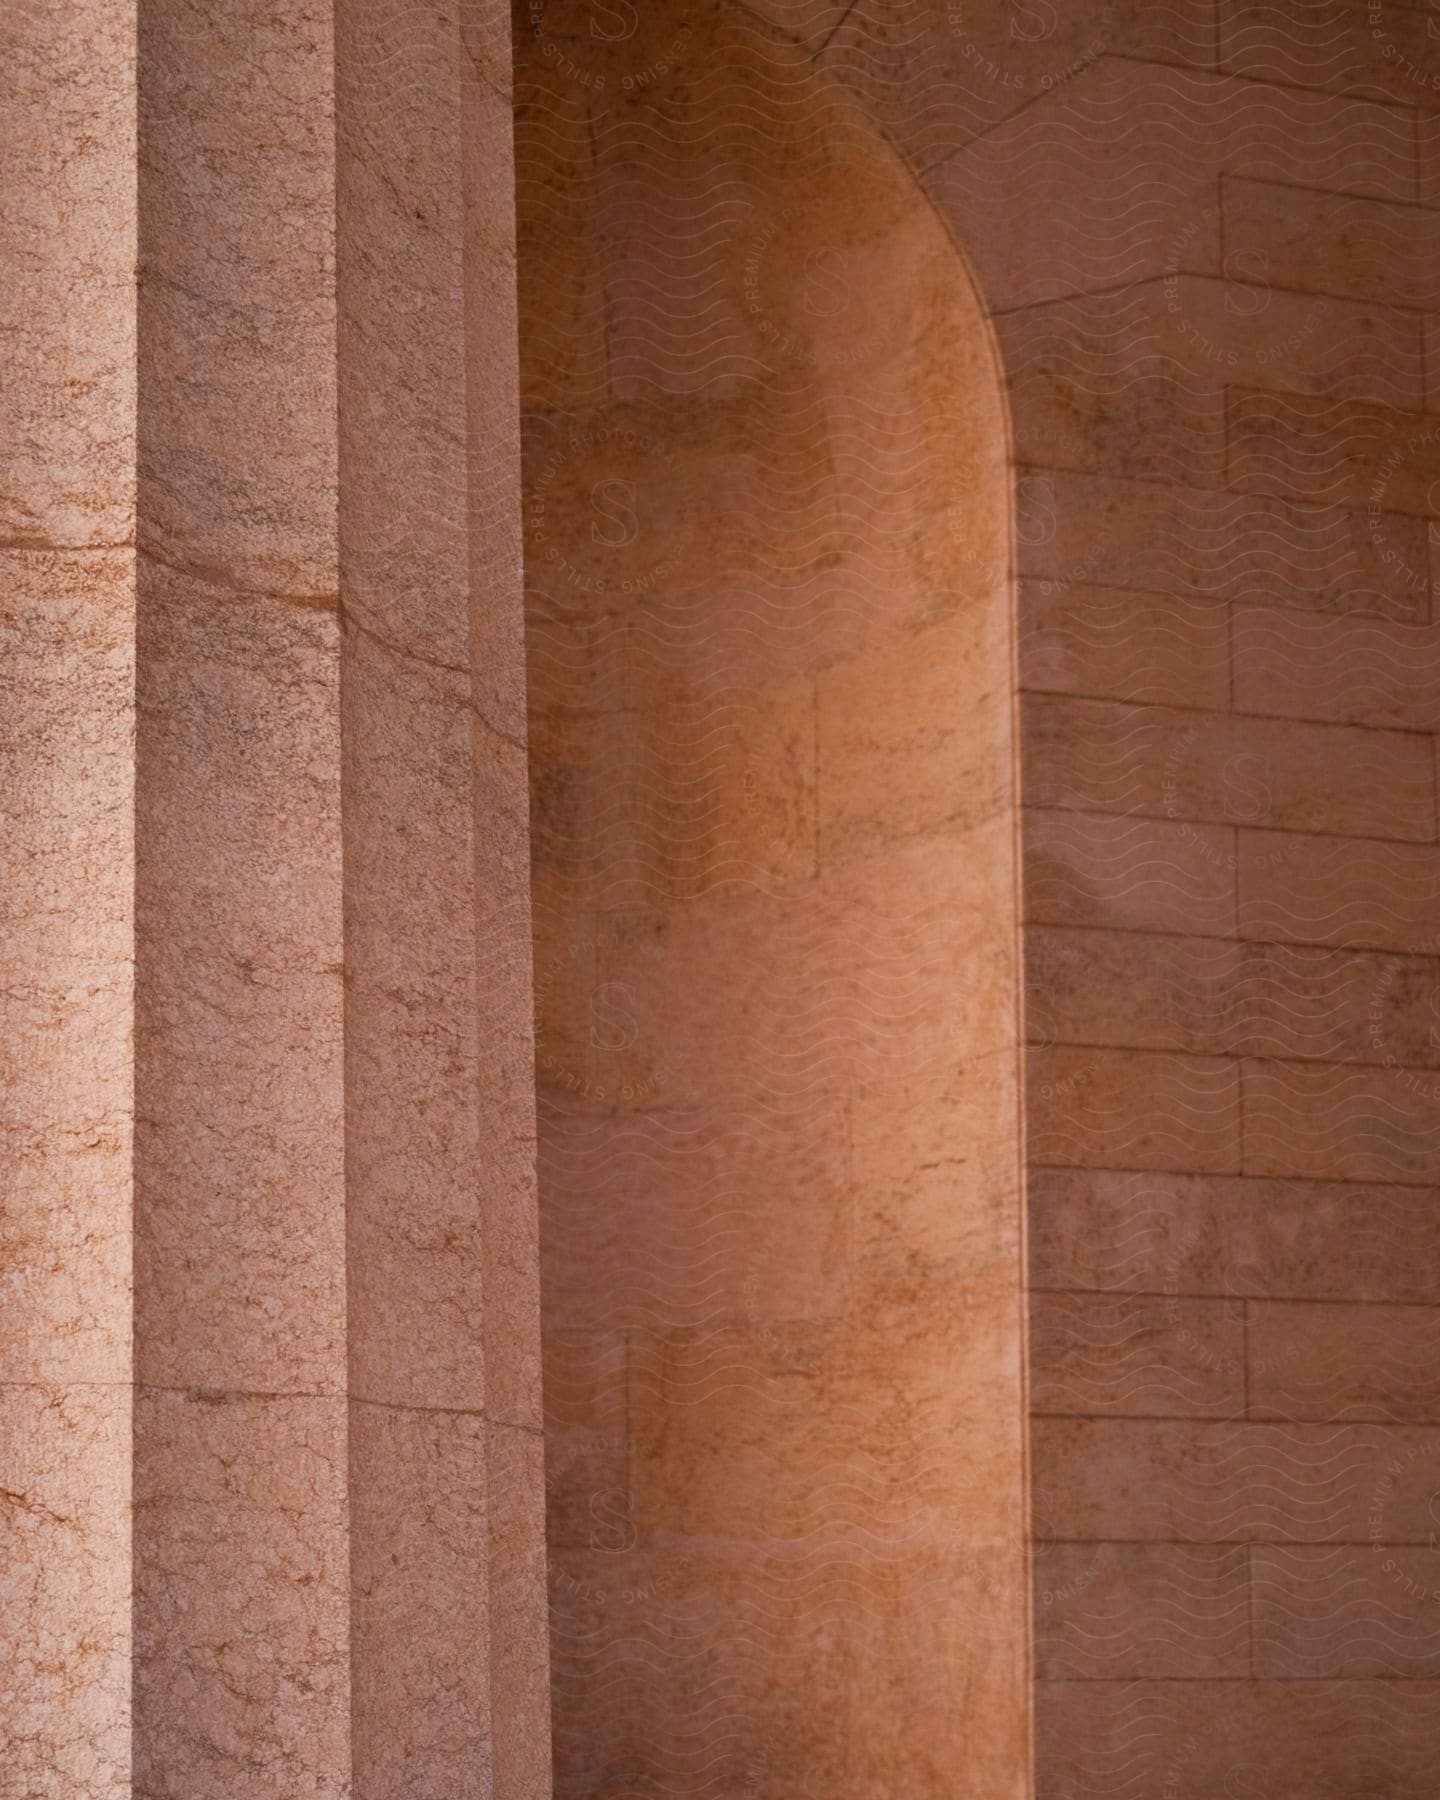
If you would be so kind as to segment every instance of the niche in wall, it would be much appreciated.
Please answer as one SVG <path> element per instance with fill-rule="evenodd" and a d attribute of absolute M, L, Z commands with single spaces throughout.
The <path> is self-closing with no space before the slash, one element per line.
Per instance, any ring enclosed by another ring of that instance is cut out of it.
<path fill-rule="evenodd" d="M 989 329 L 963 259 L 911 176 L 855 104 L 749 14 L 695 6 L 619 12 L 548 4 L 519 33 L 517 122 L 531 787 L 556 1793 L 780 1795 L 1022 1795 L 1029 1781 L 1009 486 L 1005 412 Z"/>

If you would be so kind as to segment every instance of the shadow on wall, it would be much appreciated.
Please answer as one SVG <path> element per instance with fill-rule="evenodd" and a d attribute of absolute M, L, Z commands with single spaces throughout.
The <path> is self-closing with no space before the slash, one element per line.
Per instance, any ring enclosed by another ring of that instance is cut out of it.
<path fill-rule="evenodd" d="M 558 1794 L 905 1795 L 1029 1792 L 1010 508 L 1005 410 L 991 335 L 963 260 L 917 185 L 854 104 L 794 49 L 739 12 L 546 5 L 518 20 L 517 139 L 547 1444 Z"/>

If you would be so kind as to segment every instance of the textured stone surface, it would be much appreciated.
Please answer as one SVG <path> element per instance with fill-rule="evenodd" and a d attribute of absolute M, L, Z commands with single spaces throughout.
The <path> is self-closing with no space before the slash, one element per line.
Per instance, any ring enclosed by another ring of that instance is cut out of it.
<path fill-rule="evenodd" d="M 1421 1792 L 1434 1719 L 1414 1688 L 1362 1682 L 1423 1667 L 1426 1614 L 1406 1588 L 1392 1667 L 1366 1638 L 1379 1589 L 1352 1607 L 1340 1562 L 1291 1576 L 1266 1648 L 1254 1633 L 1269 1575 L 1235 1540 L 1366 1531 L 1375 1488 L 1431 1404 L 1422 1366 L 1433 1304 L 1435 765 L 1432 662 L 1433 100 L 1423 7 L 1123 7 L 791 6 L 764 4 L 776 69 L 826 68 L 897 143 L 971 256 L 996 323 L 1012 412 L 1018 557 L 1032 1321 L 1040 1792 L 1304 1793 Z M 769 546 L 815 440 L 782 418 L 779 349 L 835 379 L 888 341 L 867 295 L 905 315 L 903 230 L 883 260 L 864 245 L 866 177 L 849 171 L 849 263 L 791 246 L 789 310 L 766 332 L 770 249 L 748 121 L 712 108 L 705 154 L 744 177 L 707 186 L 664 77 L 698 50 L 680 22 L 543 10 L 522 63 L 522 289 L 530 451 L 528 496 L 541 1091 L 557 1120 L 544 1128 L 562 1782 L 569 1793 L 610 1793 L 655 1754 L 653 1682 L 593 1732 L 581 1695 L 601 1644 L 630 1644 L 636 1611 L 600 1601 L 604 1555 L 644 1544 L 636 1493 L 731 1509 L 788 1505 L 790 1464 L 715 1489 L 704 1460 L 770 1406 L 757 1317 L 796 1344 L 805 1318 L 984 1286 L 1004 1264 L 1003 1078 L 982 1058 L 959 1080 L 901 1061 L 849 1108 L 854 1180 L 819 1122 L 817 1000 L 863 972 L 871 1024 L 891 1001 L 883 966 L 938 979 L 891 933 L 888 965 L 831 933 L 815 940 L 827 983 L 791 984 L 803 940 L 785 935 L 780 971 L 729 914 L 767 916 L 769 884 L 805 878 L 879 840 L 897 867 L 910 833 L 981 820 L 1003 799 L 1003 700 L 972 637 L 947 710 L 949 621 L 885 645 L 847 542 L 820 589 L 777 557 L 758 583 L 699 576 L 731 568 L 734 519 Z M 784 1116 L 724 1157 L 726 1093 L 765 1086 L 774 1100 L 810 1097 L 774 1185 L 804 1197 L 780 1222 L 755 1174 Z M 769 401 L 774 452 L 763 505 L 731 446 L 747 390 Z M 1272 1682 L 1300 1671 L 1348 1678 L 1334 1704 L 1364 1744 L 1351 1750 Z M 1416 1529 L 1415 1496 L 1381 1508 L 1379 1547 Z M 892 447 L 879 420 L 843 414 L 880 472 Z M 983 987 L 952 997 L 956 1026 L 983 1034 Z M 793 675 L 820 666 L 813 741 Z M 596 414 L 636 436 L 604 462 Z M 891 630 L 903 633 L 914 588 L 890 581 Z M 827 1034 L 836 1071 L 875 1039 Z M 791 1770 L 744 1771 L 752 1790 L 786 1792 Z M 680 1629 L 663 1587 L 644 1629 Z M 765 82 L 725 66 L 763 117 Z M 1152 1532 L 1185 1536 L 1184 1550 L 1117 1541 Z M 777 594 L 791 605 L 787 637 L 765 631 Z M 748 1243 L 762 1265 L 745 1285 L 730 1265 Z M 634 1377 L 653 1331 L 663 1374 Z M 627 1431 L 652 1421 L 638 1467 Z M 752 882 L 768 899 L 716 900 Z"/>
<path fill-rule="evenodd" d="M 339 1797 L 350 1789 L 342 965 L 335 425 L 333 44 L 328 10 L 189 5 L 140 11 L 136 908 L 136 1782 L 142 1792 L 271 1795 L 290 1783 Z"/>
<path fill-rule="evenodd" d="M 352 1664 L 351 1751 L 356 1800 L 422 1793 L 512 1794 L 535 1800 L 549 1791 L 534 1155 L 523 714 L 523 625 L 518 577 L 519 494 L 509 114 L 491 85 L 506 42 L 503 17 L 491 9 L 395 8 L 352 0 L 337 10 L 341 824 L 344 869 L 346 1239 Z"/>
<path fill-rule="evenodd" d="M 3 1368 L 7 1794 L 548 1792 L 536 1263 L 543 1240 L 559 1792 L 903 1793 L 1027 1791 L 1015 994 L 1026 1011 L 1037 1793 L 1421 1799 L 1432 1790 L 1437 1099 L 1435 679 L 1437 59 L 1431 7 L 1403 0 L 815 4 L 768 0 L 725 13 L 554 3 L 523 9 L 520 102 L 529 696 L 520 665 L 517 394 L 506 27 L 492 7 L 74 5 L 18 5 L 0 27 L 17 103 L 6 108 L 4 577 L 7 1272 Z M 537 1074 L 531 1077 L 526 736 L 534 812 Z M 141 1718 L 130 1769 L 131 1629 Z M 537 1094 L 545 1219 L 533 1208 Z"/>
<path fill-rule="evenodd" d="M 843 93 L 766 30 L 707 10 L 641 16 L 632 36 L 580 5 L 537 14 L 519 64 L 520 219 L 542 1227 L 557 1793 L 915 1794 L 947 1791 L 962 1767 L 978 1793 L 1028 1791 L 1018 1148 L 1012 687 L 1003 422 L 989 336 L 966 271 L 911 178 Z"/>
<path fill-rule="evenodd" d="M 23 6 L 0 29 L 20 105 L 5 112 L 13 175 L 0 226 L 21 376 L 5 388 L 10 455 L 4 501 L 6 1084 L 1 1508 L 7 1621 L 0 1791 L 32 1797 L 542 1794 L 549 1790 L 530 1027 L 511 155 L 503 14 L 395 16 L 350 0 L 285 9 L 143 4 L 138 9 Z"/>
<path fill-rule="evenodd" d="M 0 812 L 0 1085 L 3 1089 L 0 1350 L 0 1792 L 111 1800 L 130 1794 L 131 1181 L 134 828 L 135 112 L 134 7 L 116 3 L 11 7 L 0 24 L 7 91 L 0 131 L 8 174 L 0 204 L 0 306 L 8 366 L 0 401 L 6 472 L 0 491 Z"/>

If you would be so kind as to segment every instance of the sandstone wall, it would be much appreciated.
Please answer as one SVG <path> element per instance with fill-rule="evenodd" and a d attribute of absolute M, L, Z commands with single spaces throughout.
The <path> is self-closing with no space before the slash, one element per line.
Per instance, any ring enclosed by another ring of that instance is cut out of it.
<path fill-rule="evenodd" d="M 557 1793 L 940 1793 L 963 1767 L 980 1792 L 1020 1795 L 1028 1782 L 1011 568 L 1006 424 L 992 339 L 963 260 L 905 167 L 843 91 L 743 15 L 675 9 L 616 39 L 592 8 L 549 9 L 522 46 L 517 87 L 541 1194 Z"/>
<path fill-rule="evenodd" d="M 1212 0 L 1171 4 L 806 6 L 776 2 L 728 15 L 801 93 L 817 74 L 840 83 L 898 150 L 970 261 L 1000 345 L 1012 425 L 1023 817 L 1031 1428 L 1038 1793 L 1423 1794 L 1435 1740 L 1435 1312 L 1435 629 L 1433 612 L 1435 163 L 1440 34 L 1430 6 L 1376 1 L 1273 9 Z M 722 281 L 765 206 L 737 189 L 730 214 L 701 186 L 666 199 L 647 227 L 676 259 L 614 273 L 579 223 L 595 211 L 571 176 L 546 191 L 553 229 L 569 243 L 569 337 L 530 344 L 580 391 L 648 373 L 678 383 L 681 345 L 756 356 L 755 315 Z M 632 129 L 638 160 L 699 100 L 688 13 L 662 27 L 624 7 L 526 15 L 540 103 L 591 139 L 590 195 L 610 193 L 603 152 Z M 813 341 L 847 342 L 879 286 L 837 282 L 854 239 L 813 207 L 795 254 L 823 284 Z M 931 689 L 906 685 L 910 715 L 949 729 L 944 665 Z M 616 1334 L 602 1370 L 628 1367 L 630 1341 Z M 932 1699 L 942 1713 L 968 1698 L 940 1680 Z M 909 813 L 898 788 L 879 791 L 892 823 Z M 855 1791 L 888 1792 L 886 1772 L 867 1769 Z M 730 369 L 686 366 L 691 391 Z M 810 1042 L 798 1013 L 786 1040 L 800 1057 Z M 719 102 L 704 116 L 716 141 L 728 126 Z M 780 761 L 756 733 L 755 763 Z"/>

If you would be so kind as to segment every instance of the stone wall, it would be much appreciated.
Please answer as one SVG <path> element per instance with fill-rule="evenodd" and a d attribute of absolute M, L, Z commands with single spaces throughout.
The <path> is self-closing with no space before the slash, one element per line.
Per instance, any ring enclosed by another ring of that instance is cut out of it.
<path fill-rule="evenodd" d="M 1028 1781 L 1010 524 L 1005 417 L 992 340 L 966 267 L 905 167 L 846 95 L 782 40 L 725 11 L 662 10 L 611 42 L 583 6 L 549 9 L 521 48 L 517 100 L 542 1231 L 557 1794 L 945 1792 L 962 1766 L 981 1792 L 1019 1796 Z"/>
<path fill-rule="evenodd" d="M 1024 811 L 1036 1784 L 1040 1795 L 1425 1793 L 1436 1728 L 1433 1495 L 1440 1486 L 1430 1349 L 1434 1342 L 1436 835 L 1431 515 L 1437 439 L 1429 319 L 1437 275 L 1433 216 L 1440 26 L 1424 4 L 754 5 L 752 54 L 773 55 L 801 92 L 811 69 L 842 84 L 894 144 L 973 264 L 998 337 L 1012 412 Z M 612 381 L 643 347 L 712 345 L 754 351 L 739 298 L 698 273 L 741 250 L 762 211 L 674 197 L 648 226 L 692 252 L 683 280 L 609 276 L 578 225 L 595 221 L 580 186 L 552 182 L 544 200 L 575 256 L 566 304 L 583 295 L 603 319 L 609 362 L 578 312 L 561 350 L 581 382 Z M 700 87 L 666 88 L 677 60 L 694 53 L 687 14 L 668 34 L 623 7 L 528 15 L 530 62 L 600 146 L 625 137 L 625 120 L 672 119 Z M 876 291 L 835 280 L 853 246 L 849 229 L 819 222 L 796 260 L 828 285 L 813 322 L 814 342 L 845 341 Z M 916 717 L 943 718 L 944 684 L 907 690 Z M 606 84 L 596 42 L 620 45 Z M 892 1791 L 868 1768 L 850 1791 Z M 940 1681 L 941 1712 L 971 1702 Z M 660 154 L 637 123 L 633 156 Z"/>
<path fill-rule="evenodd" d="M 543 1793 L 550 1786 L 540 1506 L 548 1500 L 558 1792 L 1330 1799 L 1428 1794 L 1437 1738 L 1437 887 L 1434 339 L 1440 18 L 1421 0 L 782 1 L 641 11 L 626 0 L 522 7 L 515 93 L 503 19 L 485 8 L 29 2 L 5 17 L 7 458 L 5 1159 L 1 1518 L 9 1616 L 0 1793 L 33 1796 Z M 510 121 L 516 103 L 525 441 L 520 447 Z M 544 1265 L 547 1445 L 542 1494 L 537 1283 Z"/>
<path fill-rule="evenodd" d="M 1440 1482 L 1434 1375 L 1437 1112 L 1434 1033 L 1436 876 L 1433 376 L 1427 335 L 1437 276 L 1434 180 L 1440 35 L 1426 5 L 1209 5 L 1011 7 L 852 11 L 822 52 L 892 126 L 971 255 L 997 323 L 1013 409 L 1017 483 L 1023 761 L 1037 1789 L 1040 1795 L 1422 1795 L 1432 1782 L 1440 1626 L 1432 1501 Z"/>

